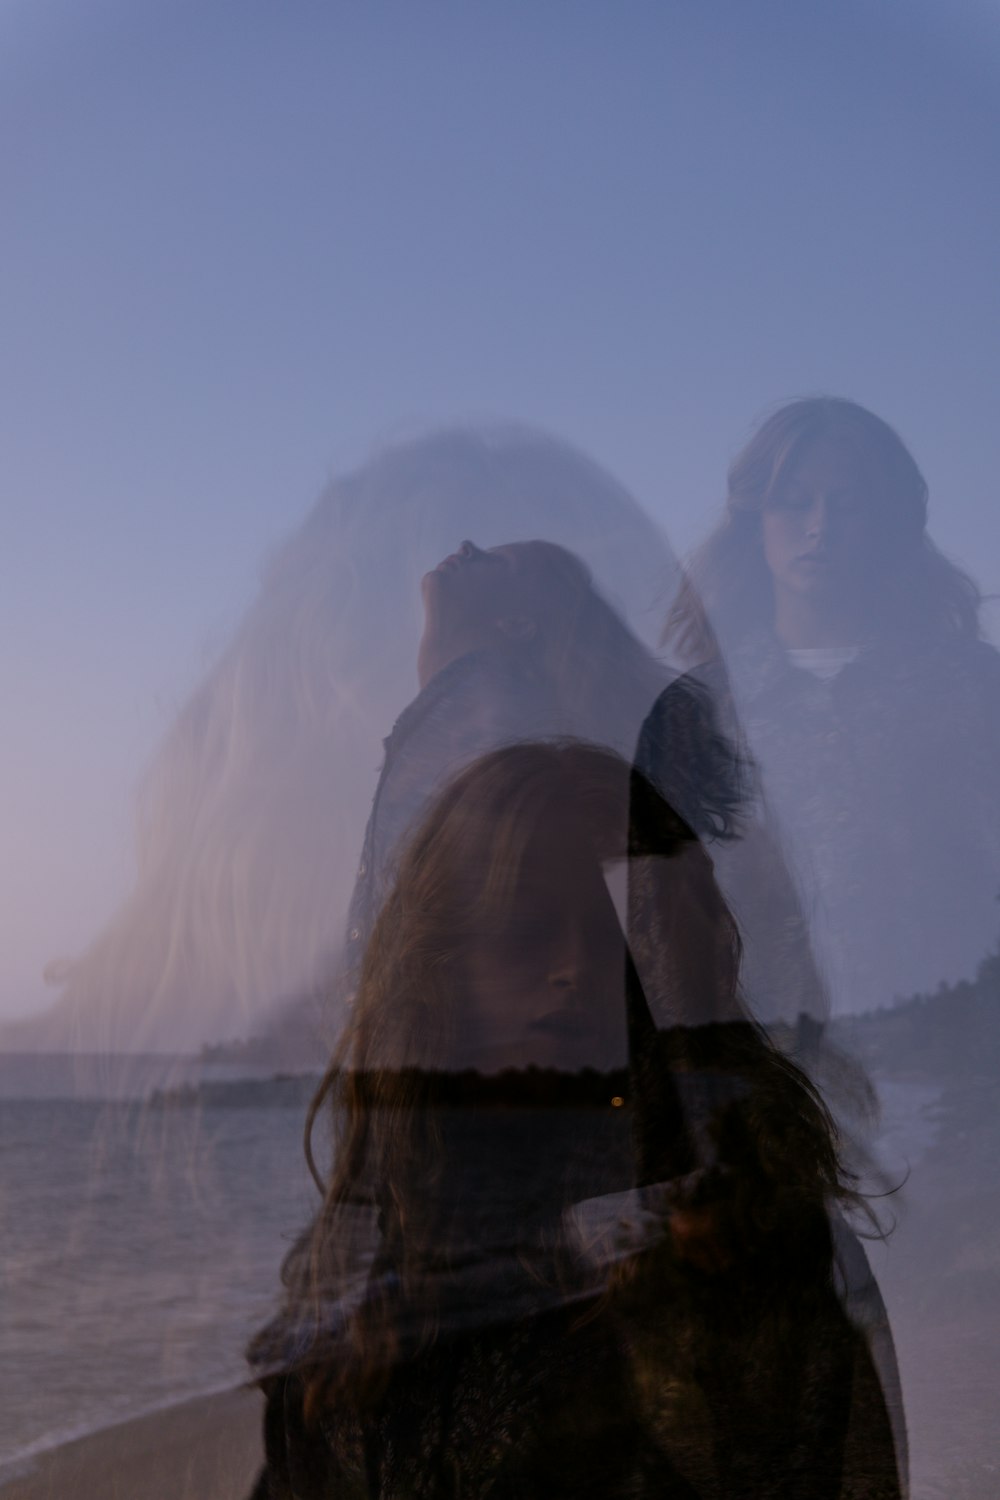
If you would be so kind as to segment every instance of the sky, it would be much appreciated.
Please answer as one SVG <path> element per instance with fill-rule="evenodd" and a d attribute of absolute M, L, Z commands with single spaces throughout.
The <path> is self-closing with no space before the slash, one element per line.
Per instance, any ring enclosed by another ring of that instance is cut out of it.
<path fill-rule="evenodd" d="M 626 482 L 682 554 L 706 531 L 723 497 L 726 465 L 763 409 L 788 396 L 830 391 L 868 404 L 900 430 L 930 481 L 932 534 L 990 592 L 1000 593 L 998 354 L 1000 12 L 980 0 L 663 3 L 347 4 L 213 0 L 4 0 L 0 6 L 2 429 L 3 466 L 0 687 L 6 711 L 0 751 L 0 1017 L 27 1014 L 45 1004 L 44 964 L 83 949 L 129 889 L 134 789 L 158 739 L 253 597 L 263 563 L 333 476 L 397 434 L 456 419 L 517 418 L 578 443 Z"/>

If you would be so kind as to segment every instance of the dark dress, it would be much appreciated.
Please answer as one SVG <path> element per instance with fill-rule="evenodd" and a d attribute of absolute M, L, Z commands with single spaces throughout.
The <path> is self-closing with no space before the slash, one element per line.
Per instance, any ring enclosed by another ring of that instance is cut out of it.
<path fill-rule="evenodd" d="M 665 1272 L 661 1299 L 635 1289 L 603 1307 L 558 1310 L 441 1339 L 429 1351 L 398 1366 L 378 1400 L 364 1407 L 344 1398 L 308 1423 L 303 1413 L 303 1380 L 293 1372 L 269 1380 L 265 1423 L 266 1463 L 253 1500 L 400 1500 L 404 1497 L 481 1500 L 487 1497 L 618 1497 L 635 1500 L 899 1500 L 901 1492 L 893 1436 L 880 1384 L 864 1339 L 845 1317 L 832 1288 L 818 1285 L 792 1293 L 747 1278 L 746 1270 L 728 1277 Z"/>
<path fill-rule="evenodd" d="M 858 1277 L 859 1265 L 836 1249 L 825 1204 L 784 1186 L 764 1155 L 769 1146 L 785 1162 L 790 1149 L 761 1124 L 774 1111 L 758 1036 L 745 1027 L 676 1036 L 652 1034 L 632 1082 L 638 1093 L 662 1066 L 676 1066 L 689 1157 L 640 1149 L 643 1135 L 661 1136 L 661 1087 L 651 1108 L 566 1113 L 503 1110 L 443 1120 L 448 1180 L 470 1239 L 436 1306 L 437 1337 L 422 1340 L 422 1304 L 403 1292 L 390 1260 L 372 1269 L 369 1296 L 389 1295 L 396 1351 L 377 1394 L 355 1399 L 350 1382 L 305 1417 L 304 1387 L 311 1367 L 337 1368 L 333 1345 L 266 1377 L 266 1464 L 254 1500 L 362 1500 L 605 1497 L 642 1500 L 900 1500 L 899 1468 L 892 1426 L 865 1332 L 848 1313 L 866 1298 L 864 1257 L 858 1287 L 845 1290 L 836 1277 Z M 556 1184 L 594 1185 L 599 1195 L 563 1211 L 545 1207 L 545 1162 L 557 1162 Z M 601 1193 L 618 1172 L 622 1126 L 628 1131 L 633 1188 Z M 495 1178 L 481 1166 L 486 1135 L 493 1137 Z M 687 1173 L 663 1180 L 658 1174 L 683 1165 Z M 540 1254 L 527 1263 L 522 1248 L 530 1242 Z"/>
<path fill-rule="evenodd" d="M 324 1413 L 311 1431 L 303 1418 L 301 1382 L 294 1375 L 281 1378 L 269 1393 L 265 1429 L 267 1465 L 253 1500 L 400 1500 L 419 1497 L 436 1500 L 514 1500 L 551 1500 L 555 1496 L 629 1497 L 659 1494 L 667 1500 L 693 1500 L 696 1493 L 642 1429 L 625 1361 L 599 1320 L 574 1328 L 570 1313 L 557 1312 L 439 1342 L 431 1351 L 397 1370 L 377 1405 L 362 1412 L 348 1404 Z"/>

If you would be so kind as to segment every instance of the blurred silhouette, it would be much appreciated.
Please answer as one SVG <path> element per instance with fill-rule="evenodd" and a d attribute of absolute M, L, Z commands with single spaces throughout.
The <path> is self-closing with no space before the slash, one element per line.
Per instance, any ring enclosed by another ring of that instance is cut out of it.
<path fill-rule="evenodd" d="M 968 577 L 943 557 L 926 533 L 927 486 L 912 457 L 893 430 L 876 415 L 845 399 L 819 398 L 791 402 L 769 416 L 731 466 L 726 514 L 701 548 L 668 616 L 665 637 L 689 675 L 663 697 L 647 727 L 645 770 L 684 757 L 691 697 L 700 691 L 743 777 L 746 804 L 776 828 L 797 884 L 834 1013 L 859 1012 L 972 972 L 995 941 L 1000 868 L 1000 656 L 980 638 L 978 590 Z M 752 884 L 728 869 L 723 852 L 719 869 L 728 894 L 738 907 Z M 691 780 L 715 778 L 712 758 L 689 753 Z"/>
<path fill-rule="evenodd" d="M 49 1014 L 4 1030 L 9 1045 L 99 1049 L 192 1048 L 265 1030 L 278 1002 L 306 991 L 327 975 L 343 929 L 383 734 L 413 693 L 416 643 L 421 631 L 419 580 L 466 534 L 492 545 L 511 535 L 542 535 L 577 550 L 640 632 L 655 633 L 650 607 L 676 582 L 675 564 L 662 536 L 620 484 L 579 452 L 549 436 L 516 427 L 446 429 L 388 446 L 358 470 L 340 476 L 268 564 L 256 599 L 163 738 L 141 787 L 135 888 L 85 953 L 50 970 L 63 995 Z"/>
<path fill-rule="evenodd" d="M 255 1342 L 251 1356 L 267 1393 L 267 1465 L 255 1492 L 258 1500 L 348 1494 L 506 1495 L 898 1497 L 899 1487 L 890 1420 L 866 1340 L 844 1311 L 835 1282 L 837 1204 L 855 1204 L 830 1118 L 809 1082 L 749 1018 L 738 997 L 739 938 L 693 829 L 619 756 L 587 744 L 551 743 L 508 746 L 473 763 L 448 784 L 400 855 L 397 878 L 372 929 L 348 1026 L 311 1110 L 332 1132 L 332 1165 L 317 1174 L 324 1200 L 317 1219 L 285 1262 L 286 1308 Z M 630 878 L 623 908 L 615 878 L 623 864 Z"/>

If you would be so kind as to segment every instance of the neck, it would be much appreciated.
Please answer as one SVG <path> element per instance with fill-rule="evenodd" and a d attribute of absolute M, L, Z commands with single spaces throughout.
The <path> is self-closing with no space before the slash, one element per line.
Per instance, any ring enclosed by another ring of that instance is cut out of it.
<path fill-rule="evenodd" d="M 418 687 L 423 690 L 440 669 L 437 662 L 435 655 L 427 646 L 425 640 L 422 640 L 418 649 L 417 666 Z"/>
<path fill-rule="evenodd" d="M 418 650 L 417 667 L 418 685 L 421 690 L 446 667 L 466 652 L 460 649 L 444 650 L 424 637 Z"/>
<path fill-rule="evenodd" d="M 853 647 L 859 644 L 862 632 L 855 613 L 848 609 L 836 609 L 825 603 L 821 605 L 801 595 L 778 593 L 775 600 L 774 630 L 781 644 L 790 649 L 804 649 L 824 647 Z"/>
<path fill-rule="evenodd" d="M 454 638 L 449 641 L 437 639 L 425 633 L 418 648 L 417 667 L 418 685 L 422 691 L 439 673 L 460 659 L 476 651 L 492 649 L 496 643 L 476 638 Z"/>

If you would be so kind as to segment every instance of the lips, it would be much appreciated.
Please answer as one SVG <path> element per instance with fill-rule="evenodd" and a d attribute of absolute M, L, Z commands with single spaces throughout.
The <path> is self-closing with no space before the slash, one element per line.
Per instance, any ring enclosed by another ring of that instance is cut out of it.
<path fill-rule="evenodd" d="M 578 1011 L 564 1011 L 546 1013 L 528 1023 L 528 1030 L 533 1033 L 561 1037 L 578 1035 L 585 1029 Z"/>

